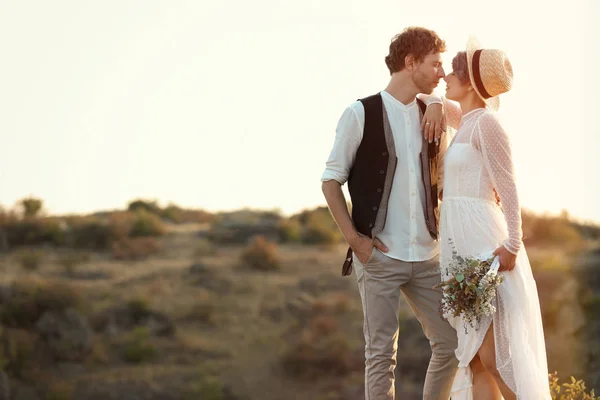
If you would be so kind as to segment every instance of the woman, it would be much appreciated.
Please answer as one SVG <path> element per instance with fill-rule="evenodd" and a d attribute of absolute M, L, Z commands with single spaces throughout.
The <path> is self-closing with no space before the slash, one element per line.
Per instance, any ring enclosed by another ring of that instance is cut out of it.
<path fill-rule="evenodd" d="M 510 90 L 512 83 L 512 67 L 504 52 L 492 49 L 480 49 L 475 39 L 470 39 L 465 52 L 459 52 L 452 61 L 453 72 L 446 76 L 447 89 L 446 98 L 460 104 L 443 100 L 449 126 L 457 131 L 445 155 L 444 168 L 443 199 L 440 218 L 441 273 L 444 280 L 448 279 L 445 269 L 454 249 L 461 256 L 475 256 L 491 252 L 500 257 L 500 268 L 505 279 L 497 290 L 495 315 L 483 318 L 474 329 L 459 318 L 445 316 L 457 331 L 459 370 L 453 384 L 452 400 L 522 399 L 531 400 L 550 399 L 546 354 L 538 296 L 529 261 L 521 240 L 522 235 L 520 209 L 508 136 L 494 114 L 500 104 L 497 96 Z M 502 208 L 496 202 L 496 192 L 500 199 Z"/>

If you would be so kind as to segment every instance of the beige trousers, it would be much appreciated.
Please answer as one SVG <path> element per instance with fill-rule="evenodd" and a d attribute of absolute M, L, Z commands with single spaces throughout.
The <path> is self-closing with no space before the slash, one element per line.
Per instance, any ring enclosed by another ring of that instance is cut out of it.
<path fill-rule="evenodd" d="M 423 262 L 405 262 L 391 258 L 374 248 L 372 255 L 364 266 L 354 254 L 355 273 L 361 297 L 364 316 L 365 358 L 365 400 L 395 400 L 394 375 L 397 353 L 397 342 L 399 330 L 399 301 L 401 292 L 412 309 L 430 343 L 432 354 L 425 379 L 423 400 L 449 400 L 451 385 L 459 364 L 454 353 L 457 346 L 457 333 L 440 315 L 439 309 L 441 290 L 432 288 L 440 282 L 439 263 L 439 256 Z"/>

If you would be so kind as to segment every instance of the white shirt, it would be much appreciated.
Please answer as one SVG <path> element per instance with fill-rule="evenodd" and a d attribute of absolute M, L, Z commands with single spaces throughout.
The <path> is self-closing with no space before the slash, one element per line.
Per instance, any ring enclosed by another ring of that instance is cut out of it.
<path fill-rule="evenodd" d="M 389 198 L 385 227 L 378 237 L 390 250 L 385 254 L 392 258 L 410 262 L 416 262 L 431 259 L 439 253 L 438 242 L 431 237 L 426 226 L 422 200 L 425 196 L 421 175 L 420 162 L 419 158 L 423 140 L 420 129 L 419 108 L 415 100 L 405 106 L 386 91 L 381 91 L 383 104 L 387 112 L 394 140 L 398 161 Z M 343 113 L 338 123 L 334 145 L 330 153 L 321 181 L 334 180 L 343 185 L 347 181 L 358 148 L 362 139 L 365 120 L 365 111 L 361 102 L 357 101 L 350 105 Z"/>

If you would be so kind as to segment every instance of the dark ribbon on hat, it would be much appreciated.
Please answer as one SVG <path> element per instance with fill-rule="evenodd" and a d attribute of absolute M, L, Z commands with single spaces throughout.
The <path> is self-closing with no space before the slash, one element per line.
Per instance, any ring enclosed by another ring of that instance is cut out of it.
<path fill-rule="evenodd" d="M 474 81 L 477 88 L 479 92 L 484 99 L 488 99 L 492 97 L 485 89 L 481 78 L 480 69 L 480 58 L 482 50 L 480 49 L 474 52 L 473 56 L 472 65 Z"/>

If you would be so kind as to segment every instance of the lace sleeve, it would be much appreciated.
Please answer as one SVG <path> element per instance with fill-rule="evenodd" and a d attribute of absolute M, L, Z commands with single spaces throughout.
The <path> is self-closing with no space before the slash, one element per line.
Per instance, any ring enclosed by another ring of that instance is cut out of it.
<path fill-rule="evenodd" d="M 478 121 L 478 147 L 482 153 L 485 166 L 492 183 L 500 198 L 507 224 L 509 237 L 504 245 L 512 254 L 517 254 L 522 244 L 522 225 L 519 200 L 517 190 L 510 142 L 508 137 L 497 118 L 492 114 L 486 113 Z"/>
<path fill-rule="evenodd" d="M 457 130 L 458 130 L 459 125 L 463 114 L 459 104 L 455 102 L 444 97 L 442 98 L 447 125 Z"/>
<path fill-rule="evenodd" d="M 428 106 L 431 104 L 442 103 L 444 110 L 444 116 L 446 119 L 447 125 L 457 130 L 461 120 L 462 116 L 462 111 L 460 107 L 459 103 L 450 100 L 444 97 L 440 97 L 437 95 L 431 94 L 429 95 L 421 93 L 416 96 L 421 100 Z"/>

